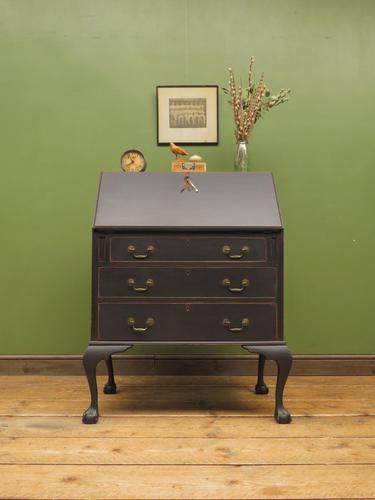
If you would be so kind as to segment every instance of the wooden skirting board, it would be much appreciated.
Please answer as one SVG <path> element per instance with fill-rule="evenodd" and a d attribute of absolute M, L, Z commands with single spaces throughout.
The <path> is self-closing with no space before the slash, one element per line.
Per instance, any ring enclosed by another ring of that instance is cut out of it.
<path fill-rule="evenodd" d="M 134 375 L 255 375 L 257 368 L 257 357 L 249 355 L 132 355 L 117 355 L 113 356 L 116 373 Z M 375 375 L 375 355 L 295 355 L 292 371 L 292 375 L 344 375 Z M 0 375 L 14 375 L 29 374 L 42 375 L 46 374 L 55 375 L 79 375 L 83 374 L 81 355 L 2 355 L 0 359 Z M 266 364 L 266 373 L 275 374 L 275 364 L 270 362 Z M 105 374 L 105 366 L 98 366 L 98 374 Z"/>

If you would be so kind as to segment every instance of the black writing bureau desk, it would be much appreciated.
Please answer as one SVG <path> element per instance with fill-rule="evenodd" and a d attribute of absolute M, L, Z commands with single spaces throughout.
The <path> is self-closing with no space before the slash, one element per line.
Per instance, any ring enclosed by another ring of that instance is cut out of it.
<path fill-rule="evenodd" d="M 293 359 L 283 339 L 283 230 L 272 175 L 268 173 L 217 173 L 195 174 L 192 179 L 199 192 L 182 191 L 183 173 L 102 173 L 93 228 L 92 287 L 92 335 L 83 359 L 91 394 L 91 404 L 82 417 L 84 423 L 97 423 L 98 417 L 96 366 L 101 359 L 106 360 L 109 376 L 103 391 L 107 394 L 116 392 L 111 355 L 141 344 L 186 344 L 195 345 L 236 344 L 259 354 L 258 379 L 255 389 L 256 394 L 266 394 L 268 389 L 263 380 L 265 358 L 276 361 L 278 367 L 275 414 L 278 423 L 289 423 L 291 418 L 283 403 L 283 391 Z"/>

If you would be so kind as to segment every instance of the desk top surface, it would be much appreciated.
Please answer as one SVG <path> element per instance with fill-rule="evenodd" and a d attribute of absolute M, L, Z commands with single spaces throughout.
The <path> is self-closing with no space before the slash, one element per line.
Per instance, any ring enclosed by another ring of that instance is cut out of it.
<path fill-rule="evenodd" d="M 191 180 L 198 187 L 198 192 L 180 191 L 184 186 L 184 174 L 167 172 L 142 173 L 106 172 L 101 174 L 94 224 L 94 228 L 112 228 L 162 230 L 281 230 L 282 224 L 272 174 L 268 172 L 234 173 L 217 172 L 198 174 L 191 174 Z"/>

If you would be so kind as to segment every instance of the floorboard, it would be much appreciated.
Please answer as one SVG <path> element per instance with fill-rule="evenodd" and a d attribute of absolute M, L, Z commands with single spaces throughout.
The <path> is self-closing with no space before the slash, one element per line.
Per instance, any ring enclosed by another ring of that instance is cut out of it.
<path fill-rule="evenodd" d="M 134 464 L 169 465 L 299 465 L 312 464 L 316 465 L 333 464 L 375 464 L 375 438 L 294 438 L 292 448 L 290 438 L 275 438 L 271 439 L 257 438 L 223 438 L 219 440 L 210 438 L 112 438 L 106 437 L 70 438 L 69 442 L 66 438 L 30 438 L 0 438 L 0 464 L 17 464 L 40 465 L 57 464 L 73 465 L 77 464 L 100 465 L 130 465 Z"/>
<path fill-rule="evenodd" d="M 375 491 L 375 466 L 369 465 L 357 466 L 353 465 L 331 466 L 322 465 L 286 466 L 178 466 L 154 466 L 150 465 L 102 466 L 77 465 L 73 467 L 64 465 L 29 465 L 25 466 L 5 465 L 0 467 L 0 474 L 2 478 L 3 498 L 51 499 L 56 498 L 65 500 L 88 499 L 204 499 L 308 499 L 371 499 Z"/>
<path fill-rule="evenodd" d="M 22 417 L 16 416 L 0 417 L 0 437 L 57 437 L 68 438 L 87 437 L 152 438 L 156 437 L 171 438 L 179 437 L 192 438 L 213 438 L 217 439 L 236 438 L 296 438 L 347 437 L 370 438 L 375 437 L 375 416 L 364 416 L 354 417 L 345 415 L 341 416 L 321 417 L 293 417 L 293 425 L 273 425 L 274 421 L 272 416 L 261 417 L 257 416 L 246 417 L 207 417 L 198 419 L 194 417 L 176 417 L 166 416 L 162 418 L 155 418 L 151 415 L 147 416 L 136 416 L 127 418 L 102 415 L 96 425 L 82 425 L 81 417 L 69 416 L 36 416 Z"/>

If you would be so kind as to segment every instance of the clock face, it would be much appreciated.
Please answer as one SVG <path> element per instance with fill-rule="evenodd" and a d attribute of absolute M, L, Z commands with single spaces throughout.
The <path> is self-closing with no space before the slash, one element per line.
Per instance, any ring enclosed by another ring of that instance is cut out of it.
<path fill-rule="evenodd" d="M 147 164 L 145 159 L 143 155 L 140 151 L 133 149 L 125 151 L 121 157 L 121 168 L 126 172 L 141 172 L 145 170 Z"/>

